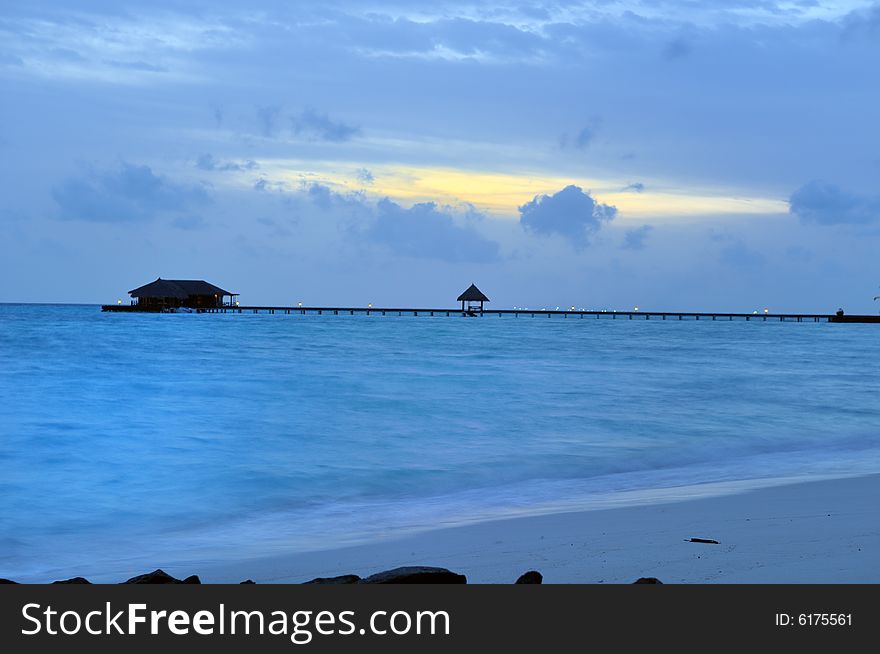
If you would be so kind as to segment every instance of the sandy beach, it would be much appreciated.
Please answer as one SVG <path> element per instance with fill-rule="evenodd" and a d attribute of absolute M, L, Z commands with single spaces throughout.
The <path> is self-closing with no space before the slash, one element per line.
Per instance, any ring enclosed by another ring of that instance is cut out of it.
<path fill-rule="evenodd" d="M 191 569 L 168 569 L 173 575 L 199 574 L 205 583 L 229 583 L 251 578 L 258 583 L 293 583 L 351 573 L 363 576 L 400 565 L 439 565 L 467 575 L 469 583 L 511 583 L 525 570 L 538 569 L 547 583 L 627 583 L 648 575 L 670 583 L 880 583 L 880 514 L 876 503 L 880 493 L 880 475 L 802 482 L 701 499 L 670 501 L 658 504 L 509 519 L 433 531 L 372 544 Z M 715 539 L 719 544 L 689 543 L 689 538 Z"/>

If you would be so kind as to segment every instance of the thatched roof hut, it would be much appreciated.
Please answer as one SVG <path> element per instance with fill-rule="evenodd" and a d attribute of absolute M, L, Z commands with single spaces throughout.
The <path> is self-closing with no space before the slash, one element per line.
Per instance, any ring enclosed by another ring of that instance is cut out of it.
<path fill-rule="evenodd" d="M 465 311 L 465 302 L 468 302 L 468 310 L 473 311 L 477 309 L 475 303 L 479 301 L 479 311 L 483 312 L 483 303 L 491 300 L 474 285 L 476 284 L 471 284 L 469 288 L 468 288 L 456 299 L 462 303 L 462 311 Z"/>
<path fill-rule="evenodd" d="M 138 304 L 147 307 L 167 308 L 188 307 L 194 308 L 223 306 L 225 296 L 230 298 L 230 303 L 237 293 L 233 293 L 203 280 L 166 280 L 159 279 L 130 291 L 129 295 L 138 300 Z"/>

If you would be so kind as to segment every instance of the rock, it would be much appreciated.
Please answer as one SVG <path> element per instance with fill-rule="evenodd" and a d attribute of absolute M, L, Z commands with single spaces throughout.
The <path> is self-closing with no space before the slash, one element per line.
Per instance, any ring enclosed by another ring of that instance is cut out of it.
<path fill-rule="evenodd" d="M 632 584 L 663 584 L 663 582 L 658 579 L 654 577 L 641 577 Z"/>
<path fill-rule="evenodd" d="M 18 582 L 3 578 L 0 578 L 0 584 L 11 584 L 18 585 Z"/>
<path fill-rule="evenodd" d="M 65 580 L 61 580 L 53 582 L 51 583 L 55 584 L 91 584 L 88 580 L 82 577 L 75 577 Z"/>
<path fill-rule="evenodd" d="M 543 580 L 543 576 L 540 572 L 533 570 L 524 573 L 516 580 L 515 584 L 542 584 Z"/>
<path fill-rule="evenodd" d="M 433 567 L 411 566 L 413 567 L 403 567 L 381 572 L 360 580 L 359 583 L 370 584 L 467 584 L 466 576 L 452 572 L 445 568 Z"/>
<path fill-rule="evenodd" d="M 248 585 L 255 584 L 255 582 L 253 580 L 249 579 L 241 582 L 240 581 L 240 585 Z"/>
<path fill-rule="evenodd" d="M 158 569 L 152 572 L 134 577 L 123 583 L 127 584 L 179 584 L 183 582 L 169 575 L 160 569 Z M 187 583 L 195 583 L 191 581 Z M 187 578 L 192 580 L 192 577 Z"/>
<path fill-rule="evenodd" d="M 316 578 L 303 583 L 305 584 L 355 584 L 361 581 L 361 578 L 357 575 L 352 574 L 350 575 L 345 575 L 327 578 Z"/>
<path fill-rule="evenodd" d="M 200 578 L 196 575 L 191 575 L 183 580 L 183 581 L 179 583 L 185 584 L 201 584 Z"/>
<path fill-rule="evenodd" d="M 708 544 L 720 544 L 718 541 L 710 539 L 696 538 L 689 538 L 688 542 Z"/>

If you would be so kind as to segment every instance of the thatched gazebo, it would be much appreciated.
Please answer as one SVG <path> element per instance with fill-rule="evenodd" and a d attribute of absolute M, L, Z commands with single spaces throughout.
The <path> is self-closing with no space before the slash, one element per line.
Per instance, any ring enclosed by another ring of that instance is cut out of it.
<path fill-rule="evenodd" d="M 467 311 L 471 312 L 478 311 L 483 312 L 483 303 L 491 300 L 473 284 L 456 299 L 462 303 L 462 311 L 465 311 L 465 303 L 468 302 Z M 475 303 L 479 301 L 479 307 L 478 309 Z"/>

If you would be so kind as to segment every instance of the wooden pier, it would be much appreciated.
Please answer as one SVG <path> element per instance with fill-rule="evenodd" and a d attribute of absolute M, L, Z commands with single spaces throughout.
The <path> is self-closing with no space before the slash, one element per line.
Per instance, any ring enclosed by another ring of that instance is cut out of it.
<path fill-rule="evenodd" d="M 540 318 L 629 320 L 722 321 L 844 323 L 869 323 L 880 324 L 880 315 L 761 313 L 623 311 L 587 310 L 552 310 L 518 309 L 474 310 L 454 308 L 343 307 L 280 306 L 228 306 L 191 309 L 195 313 L 238 314 L 329 315 L 406 316 L 448 317 L 457 316 L 474 317 L 487 316 L 521 318 Z M 101 311 L 129 313 L 159 312 L 136 305 L 103 305 Z"/>

